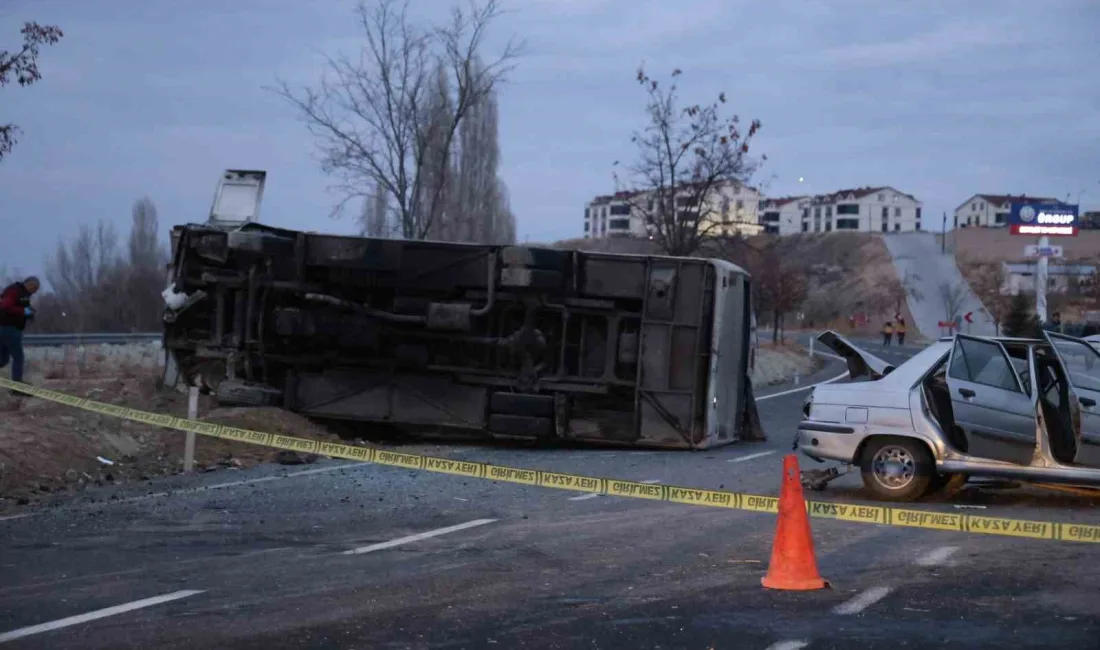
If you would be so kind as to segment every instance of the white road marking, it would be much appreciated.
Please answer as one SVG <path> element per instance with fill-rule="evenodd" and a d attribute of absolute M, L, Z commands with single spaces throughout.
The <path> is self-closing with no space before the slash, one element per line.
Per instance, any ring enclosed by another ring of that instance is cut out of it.
<path fill-rule="evenodd" d="M 579 501 L 586 500 L 602 496 L 598 493 L 588 493 L 579 496 L 571 497 L 567 500 L 574 501 Z"/>
<path fill-rule="evenodd" d="M 891 592 L 891 588 L 887 587 L 875 587 L 865 591 L 848 601 L 839 605 L 833 609 L 833 613 L 839 615 L 848 615 L 857 614 L 874 604 L 885 597 Z"/>
<path fill-rule="evenodd" d="M 370 545 L 346 551 L 342 554 L 349 555 L 362 554 L 391 548 L 418 541 L 480 526 L 496 522 L 496 519 L 479 519 L 459 524 L 408 536 L 385 542 Z"/>
<path fill-rule="evenodd" d="M 848 376 L 848 372 L 847 371 L 837 376 L 827 380 L 813 384 L 776 393 L 773 393 L 755 398 L 757 402 L 785 395 L 799 392 L 809 390 L 818 386 L 835 382 Z"/>
<path fill-rule="evenodd" d="M 799 640 L 789 640 L 775 643 L 768 647 L 767 650 L 800 650 L 808 646 L 808 642 Z"/>
<path fill-rule="evenodd" d="M 135 601 L 37 625 L 21 628 L 0 634 L 0 643 L 6 642 L 45 632 L 63 628 L 103 618 L 184 598 L 203 593 L 203 590 L 183 590 L 159 596 Z"/>
<path fill-rule="evenodd" d="M 953 546 L 944 546 L 933 550 L 917 559 L 916 564 L 922 566 L 935 566 L 943 564 L 952 554 L 959 550 L 959 547 Z"/>
<path fill-rule="evenodd" d="M 22 514 L 12 515 L 0 517 L 0 521 L 4 521 L 17 519 L 32 516 L 39 513 L 26 513 Z"/>
<path fill-rule="evenodd" d="M 765 451 L 738 457 L 726 461 L 732 463 L 739 462 L 743 462 L 767 456 L 775 453 L 775 449 L 770 451 Z"/>

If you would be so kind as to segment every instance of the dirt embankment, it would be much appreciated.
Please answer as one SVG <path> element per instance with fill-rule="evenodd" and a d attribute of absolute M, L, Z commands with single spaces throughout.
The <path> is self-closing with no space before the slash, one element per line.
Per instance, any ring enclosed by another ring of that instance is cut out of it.
<path fill-rule="evenodd" d="M 88 486 L 127 480 L 141 480 L 181 472 L 185 434 L 85 411 L 40 399 L 11 396 L 6 389 L 0 395 L 0 510 L 18 504 L 25 504 L 49 493 L 80 490 Z M 27 379 L 35 385 L 107 403 L 180 416 L 187 416 L 187 395 L 175 391 L 158 390 L 159 367 L 128 365 L 99 353 L 75 362 L 31 362 Z M 303 417 L 276 409 L 218 409 L 210 397 L 200 396 L 201 419 L 239 427 L 335 441 L 339 437 Z M 262 447 L 201 437 L 196 446 L 196 467 L 198 471 L 247 466 L 271 460 L 278 451 Z"/>
<path fill-rule="evenodd" d="M 1012 235 L 1007 228 L 963 228 L 948 233 L 948 245 L 954 252 L 961 265 L 965 262 L 1024 262 L 1029 261 L 1024 252 L 1025 245 L 1038 243 L 1036 237 Z M 1084 230 L 1074 237 L 1050 237 L 1052 245 L 1063 246 L 1065 261 L 1073 263 L 1093 263 L 1100 262 L 1100 231 L 1092 230 Z"/>
<path fill-rule="evenodd" d="M 764 343 L 757 349 L 755 366 L 751 377 L 754 389 L 787 381 L 798 375 L 804 377 L 821 368 L 822 362 L 821 356 L 811 360 L 806 349 L 799 344 L 778 345 Z"/>

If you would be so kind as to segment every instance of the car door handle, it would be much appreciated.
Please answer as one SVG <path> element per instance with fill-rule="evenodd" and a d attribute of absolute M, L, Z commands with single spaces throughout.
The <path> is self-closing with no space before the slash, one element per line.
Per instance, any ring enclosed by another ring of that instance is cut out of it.
<path fill-rule="evenodd" d="M 1096 402 L 1094 399 L 1086 397 L 1082 397 L 1078 400 L 1083 406 L 1092 407 L 1096 406 Z"/>
<path fill-rule="evenodd" d="M 965 388 L 959 388 L 958 391 L 964 398 L 972 398 L 977 394 L 973 390 Z"/>

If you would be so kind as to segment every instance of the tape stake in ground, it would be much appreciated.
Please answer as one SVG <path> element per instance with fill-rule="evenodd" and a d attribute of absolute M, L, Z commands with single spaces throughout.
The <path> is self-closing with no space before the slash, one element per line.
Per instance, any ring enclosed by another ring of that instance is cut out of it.
<path fill-rule="evenodd" d="M 776 514 L 778 510 L 778 497 L 653 484 L 602 477 L 594 477 L 418 455 L 375 448 L 333 443 L 243 429 L 102 403 L 24 384 L 0 377 L 0 386 L 75 408 L 179 431 L 192 431 L 201 435 L 283 450 L 313 453 L 349 460 L 523 485 L 641 499 Z M 1100 525 L 1036 521 L 855 504 L 809 501 L 806 506 L 809 516 L 860 523 L 1056 541 L 1100 543 Z"/>

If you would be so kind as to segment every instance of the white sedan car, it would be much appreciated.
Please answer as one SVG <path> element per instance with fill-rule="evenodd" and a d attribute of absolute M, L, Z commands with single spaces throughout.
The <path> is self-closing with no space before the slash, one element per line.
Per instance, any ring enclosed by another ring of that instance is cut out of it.
<path fill-rule="evenodd" d="M 896 367 L 857 346 L 831 330 L 818 338 L 847 361 L 852 378 L 867 376 L 871 381 L 816 386 L 804 404 L 804 420 L 799 424 L 796 446 L 803 454 L 816 460 L 832 460 L 860 467 L 865 488 L 883 500 L 912 501 L 956 478 L 986 476 L 1028 481 L 1100 486 L 1100 351 L 1094 342 L 1044 331 L 1042 340 L 958 335 L 938 341 Z"/>

